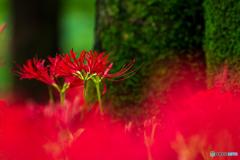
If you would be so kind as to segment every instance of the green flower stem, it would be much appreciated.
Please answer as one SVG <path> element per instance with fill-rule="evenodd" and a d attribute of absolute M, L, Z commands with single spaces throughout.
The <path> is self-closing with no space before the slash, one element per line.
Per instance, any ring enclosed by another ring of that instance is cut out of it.
<path fill-rule="evenodd" d="M 99 83 L 101 82 L 101 78 L 98 76 L 90 76 L 91 78 L 94 82 L 96 87 L 98 98 L 100 109 L 100 113 L 103 114 L 103 110 L 102 106 L 101 97 Z"/>
<path fill-rule="evenodd" d="M 50 101 L 52 104 L 54 108 L 54 101 L 53 96 L 52 89 L 51 85 L 48 85 L 49 94 L 50 100 Z"/>
<path fill-rule="evenodd" d="M 87 97 L 87 80 L 84 80 L 83 84 L 84 82 L 84 88 L 83 93 L 84 91 L 83 95 L 84 93 L 84 106 L 86 110 L 88 108 Z"/>
<path fill-rule="evenodd" d="M 65 104 L 64 103 L 65 97 L 65 92 L 69 87 L 69 82 L 68 84 L 64 84 L 62 90 L 60 92 L 61 101 L 61 105 Z"/>
<path fill-rule="evenodd" d="M 87 81 L 86 80 L 82 83 L 84 83 L 84 100 L 87 100 Z"/>
<path fill-rule="evenodd" d="M 78 71 L 77 73 L 79 74 L 74 74 L 74 75 L 83 80 L 84 78 L 81 72 Z"/>
<path fill-rule="evenodd" d="M 64 101 L 65 95 L 63 91 L 63 90 L 60 89 L 58 85 L 57 86 L 56 84 L 52 86 L 54 87 L 59 91 L 60 95 L 60 99 L 61 105 L 62 105 Z"/>
<path fill-rule="evenodd" d="M 60 97 L 61 105 L 65 104 L 64 103 L 65 96 L 65 92 L 61 91 L 60 93 Z"/>
<path fill-rule="evenodd" d="M 96 76 L 96 74 L 92 74 L 91 76 L 87 78 L 87 80 L 92 79 L 92 77 Z"/>
<path fill-rule="evenodd" d="M 100 91 L 99 83 L 95 83 L 98 97 L 98 100 L 100 108 L 100 113 L 103 114 L 102 104 L 101 100 L 101 96 Z"/>
<path fill-rule="evenodd" d="M 62 106 L 64 103 L 65 95 L 65 91 L 69 88 L 69 84 L 64 84 L 61 90 L 60 87 L 55 84 L 55 85 L 52 86 L 54 87 L 59 91 L 60 95 L 60 101 Z"/>
<path fill-rule="evenodd" d="M 85 73 L 84 71 L 84 73 L 80 72 L 75 73 L 77 74 L 73 74 L 76 76 L 80 79 L 83 80 L 84 85 L 84 89 L 83 93 L 84 97 L 84 106 L 86 110 L 88 108 L 87 97 L 87 81 L 92 78 L 93 75 L 90 75 L 90 78 L 89 75 L 90 73 L 89 72 Z M 84 76 L 85 74 L 85 78 Z"/>
<path fill-rule="evenodd" d="M 88 77 L 90 73 L 88 71 L 85 77 L 85 81 L 86 80 L 90 77 Z"/>

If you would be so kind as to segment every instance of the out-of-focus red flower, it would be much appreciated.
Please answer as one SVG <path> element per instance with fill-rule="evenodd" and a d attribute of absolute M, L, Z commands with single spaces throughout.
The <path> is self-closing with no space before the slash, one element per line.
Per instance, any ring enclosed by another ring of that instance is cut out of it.
<path fill-rule="evenodd" d="M 4 102 L 0 102 L 0 159 L 5 159 L 9 160 L 14 159 L 24 160 L 37 159 L 73 159 L 103 159 L 108 160 L 117 159 L 136 159 L 140 160 L 147 159 L 146 149 L 143 144 L 134 140 L 127 134 L 125 134 L 121 124 L 116 122 L 112 122 L 110 118 L 100 114 L 97 104 L 93 105 L 90 110 L 82 110 L 80 106 L 83 105 L 83 101 L 75 102 L 70 100 L 70 98 L 82 97 L 82 86 L 74 88 L 71 92 L 71 88 L 66 94 L 66 99 L 70 101 L 65 101 L 64 105 L 69 107 L 61 107 L 60 103 L 55 104 L 55 108 L 53 108 L 50 103 L 47 107 L 32 105 L 25 105 L 21 106 L 15 105 L 7 107 Z M 74 91 L 75 90 L 75 95 L 72 95 Z"/>
<path fill-rule="evenodd" d="M 26 63 L 28 63 L 25 65 L 24 63 L 23 67 L 19 66 L 16 62 L 15 64 L 19 69 L 20 71 L 13 69 L 11 71 L 16 74 L 16 75 L 22 77 L 19 79 L 26 79 L 24 78 L 31 79 L 36 79 L 50 85 L 56 85 L 55 81 L 53 80 L 55 79 L 54 75 L 51 75 L 52 72 L 49 72 L 48 68 L 44 66 L 45 60 L 40 59 L 38 60 L 37 58 L 33 58 L 33 60 L 29 59 Z"/>
<path fill-rule="evenodd" d="M 169 156 L 177 153 L 179 157 L 183 157 L 186 159 L 190 159 L 189 157 L 195 157 L 191 159 L 203 159 L 206 152 L 208 156 L 211 151 L 220 152 L 224 151 L 227 152 L 239 152 L 240 148 L 238 144 L 240 143 L 239 135 L 240 129 L 238 126 L 240 110 L 239 107 L 239 102 L 240 102 L 238 98 L 234 99 L 231 92 L 220 93 L 219 90 L 207 90 L 205 91 L 201 91 L 197 93 L 188 99 L 183 102 L 177 102 L 179 109 L 171 109 L 173 108 L 163 110 L 163 115 L 162 120 L 164 127 L 164 129 L 157 138 L 153 147 L 152 154 L 153 152 L 153 159 L 172 159 L 174 159 Z M 159 151 L 163 155 L 158 155 Z M 227 160 L 227 157 L 222 158 Z M 158 157 L 159 158 L 154 158 L 154 156 Z"/>
<path fill-rule="evenodd" d="M 103 159 L 106 160 L 124 160 L 122 159 L 129 160 L 133 159 L 142 160 L 147 160 L 147 155 L 144 146 L 139 145 L 134 143 L 132 139 L 126 134 L 123 133 L 123 130 L 117 128 L 113 128 L 109 129 L 105 123 L 100 122 L 96 125 L 90 126 L 83 131 L 80 136 L 76 137 L 76 138 L 72 143 L 70 147 L 66 149 L 67 153 L 69 159 L 74 160 L 82 159 L 91 160 Z"/>
<path fill-rule="evenodd" d="M 58 129 L 55 127 L 55 123 L 52 119 L 48 118 L 44 118 L 41 110 L 35 109 L 31 109 L 27 107 L 17 106 L 19 105 L 6 106 L 1 103 L 0 106 L 0 121 L 1 126 L 0 127 L 0 159 L 4 159 L 9 160 L 13 159 L 24 160 L 36 159 L 37 160 L 47 159 L 48 160 L 53 159 L 52 155 L 47 154 L 42 146 L 49 141 L 56 141 L 56 134 L 58 133 Z"/>

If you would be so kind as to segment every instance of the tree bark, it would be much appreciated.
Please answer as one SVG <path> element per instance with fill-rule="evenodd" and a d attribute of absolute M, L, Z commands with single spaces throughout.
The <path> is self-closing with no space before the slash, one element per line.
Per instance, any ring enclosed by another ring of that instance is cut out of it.
<path fill-rule="evenodd" d="M 240 83 L 239 85 L 240 77 L 240 68 L 239 64 L 240 58 L 240 32 L 239 28 L 240 20 L 239 13 L 240 15 L 240 2 L 237 0 L 222 1 L 216 0 L 205 0 L 204 3 L 205 14 L 204 16 L 206 25 L 205 34 L 205 40 L 204 49 L 206 53 L 207 69 L 207 80 L 208 88 L 214 88 L 218 87 L 222 91 L 233 91 L 236 95 L 240 95 Z M 228 60 L 227 66 L 224 66 Z M 228 68 L 228 73 L 226 72 Z M 221 82 L 223 79 L 223 83 Z"/>
<path fill-rule="evenodd" d="M 143 102 L 151 95 L 157 95 L 166 99 L 165 93 L 167 89 L 174 93 L 173 88 L 181 87 L 175 83 L 187 77 L 194 79 L 194 74 L 198 74 L 202 82 L 205 77 L 204 67 L 205 65 L 205 58 L 202 46 L 204 24 L 202 8 L 202 0 L 186 1 L 188 0 L 175 0 L 171 1 L 165 0 L 160 1 L 158 0 L 134 0 L 130 1 L 126 0 L 97 0 L 96 3 L 97 12 L 95 34 L 95 41 L 94 50 L 101 51 L 110 51 L 113 49 L 117 55 L 115 59 L 116 62 L 113 66 L 112 72 L 120 71 L 124 63 L 136 58 L 136 63 L 132 68 L 136 68 L 144 62 L 144 64 L 136 74 L 127 80 L 119 82 L 113 82 L 105 81 L 108 88 L 104 99 L 110 99 L 114 100 L 114 107 L 125 111 L 121 115 L 131 114 L 128 109 L 121 109 L 125 106 L 135 108 L 135 106 L 144 106 Z M 188 75 L 190 69 L 193 73 Z M 193 65 L 197 63 L 197 67 Z M 193 79 L 193 83 L 197 83 Z"/>

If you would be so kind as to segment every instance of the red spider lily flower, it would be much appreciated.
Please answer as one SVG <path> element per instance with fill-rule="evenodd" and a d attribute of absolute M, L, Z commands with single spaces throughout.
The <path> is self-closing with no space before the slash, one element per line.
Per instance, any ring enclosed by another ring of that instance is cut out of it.
<path fill-rule="evenodd" d="M 89 51 L 91 52 L 85 52 L 85 50 L 82 51 L 79 58 L 76 57 L 77 52 L 74 53 L 73 50 L 70 50 L 70 55 L 66 54 L 65 53 L 62 59 L 62 64 L 61 62 L 59 66 L 58 64 L 58 75 L 63 76 L 77 75 L 77 76 L 83 80 L 87 80 L 89 79 L 88 77 L 89 75 L 96 74 L 96 75 L 103 74 L 104 70 L 108 68 L 109 67 L 105 67 L 112 61 L 107 59 L 110 57 L 108 55 L 104 57 L 105 52 L 102 52 L 99 56 L 95 50 L 95 58 L 91 50 Z M 86 65 L 84 65 L 84 60 L 88 61 Z M 88 76 L 86 74 L 88 73 Z"/>
<path fill-rule="evenodd" d="M 24 63 L 23 67 L 19 66 L 16 62 L 15 64 L 20 70 L 21 71 L 14 70 L 16 69 L 11 69 L 11 72 L 16 74 L 16 75 L 21 77 L 20 80 L 25 78 L 30 79 L 36 79 L 45 83 L 51 85 L 55 86 L 56 84 L 54 80 L 55 77 L 52 75 L 48 73 L 50 73 L 47 67 L 44 67 L 45 60 L 40 60 L 42 59 L 37 60 L 37 58 L 33 58 L 33 60 L 29 59 L 28 61 L 27 59 L 27 64 L 25 65 Z"/>
<path fill-rule="evenodd" d="M 83 85 L 83 80 L 82 80 L 75 76 L 68 76 L 66 77 L 65 78 L 65 85 L 69 87 L 67 88 L 72 88 L 78 86 Z"/>
<path fill-rule="evenodd" d="M 47 58 L 49 62 L 49 65 L 47 66 L 49 69 L 50 74 L 55 76 L 56 77 L 60 77 L 63 75 L 59 75 L 58 72 L 58 66 L 61 65 L 62 61 L 61 55 L 60 54 L 56 54 L 55 58 L 53 58 L 49 56 Z"/>
<path fill-rule="evenodd" d="M 86 55 L 87 65 L 83 68 L 85 68 L 87 72 L 90 72 L 90 74 L 95 74 L 105 79 L 110 80 L 112 79 L 108 79 L 108 78 L 115 77 L 120 77 L 128 75 L 131 75 L 127 77 L 119 80 L 112 80 L 113 81 L 119 81 L 124 80 L 130 77 L 136 73 L 140 68 L 142 65 L 140 66 L 136 69 L 128 73 L 126 73 L 133 65 L 135 63 L 135 59 L 126 66 L 124 65 L 122 69 L 118 72 L 113 74 L 108 74 L 111 68 L 112 70 L 113 63 L 110 62 L 112 61 L 114 57 L 108 60 L 110 52 L 109 54 L 108 54 L 104 57 L 105 52 L 102 52 L 102 53 L 98 55 L 96 51 L 93 53 L 95 53 L 95 57 L 94 57 L 92 52 L 90 49 L 90 52 L 85 52 L 87 53 Z M 109 66 L 106 66 L 110 63 L 111 63 Z"/>
<path fill-rule="evenodd" d="M 106 86 L 103 80 L 102 79 L 104 79 L 112 81 L 121 81 L 131 77 L 132 76 L 138 71 L 143 64 L 139 66 L 139 67 L 134 70 L 130 72 L 126 73 L 133 65 L 135 63 L 135 59 L 126 66 L 125 65 L 127 64 L 124 64 L 123 68 L 119 71 L 115 73 L 111 74 L 109 74 L 107 73 L 111 70 L 109 69 L 112 69 L 113 63 L 110 64 L 106 69 L 103 74 L 99 74 L 97 75 L 101 77 L 101 81 L 103 83 L 104 89 L 102 95 L 106 92 Z M 110 79 L 108 78 L 116 77 L 120 77 L 125 76 L 128 75 L 127 77 L 120 79 L 116 80 Z"/>
<path fill-rule="evenodd" d="M 70 52 L 71 56 L 65 53 L 62 59 L 62 63 L 58 66 L 58 74 L 61 75 L 68 76 L 73 75 L 77 75 L 81 77 L 81 79 L 83 79 L 85 78 L 81 76 L 85 73 L 82 73 L 82 72 L 84 68 L 84 64 L 83 64 L 85 56 L 85 50 L 82 51 L 79 58 L 77 60 L 76 56 L 77 52 L 74 53 L 73 50 L 70 50 Z M 73 62 L 72 60 L 73 58 Z"/>
<path fill-rule="evenodd" d="M 139 70 L 142 65 L 140 66 L 136 69 L 132 71 L 127 73 L 128 70 L 132 67 L 135 62 L 135 59 L 126 66 L 124 65 L 122 69 L 119 72 L 111 74 L 107 73 L 112 69 L 113 63 L 111 63 L 114 57 L 113 57 L 109 59 L 110 53 L 107 53 L 104 57 L 105 52 L 103 52 L 98 55 L 96 51 L 94 51 L 94 55 L 90 49 L 90 51 L 85 53 L 85 50 L 82 51 L 79 58 L 76 58 L 77 51 L 74 54 L 73 50 L 69 50 L 71 55 L 65 54 L 59 66 L 58 64 L 58 74 L 67 76 L 74 75 L 83 80 L 88 80 L 91 78 L 96 83 L 102 82 L 104 86 L 104 90 L 102 94 L 106 93 L 106 88 L 105 84 L 102 80 L 103 78 L 108 80 L 115 81 L 119 81 L 124 80 L 132 76 Z M 128 75 L 128 77 L 122 79 L 116 80 L 112 80 L 108 78 L 125 76 Z M 97 80 L 93 76 L 97 76 L 101 78 Z M 86 60 L 88 64 L 84 65 L 84 64 L 84 60 Z"/>
<path fill-rule="evenodd" d="M 110 67 L 106 67 L 113 59 L 115 57 L 112 57 L 112 58 L 108 60 L 109 56 L 110 56 L 110 52 L 105 54 L 107 55 L 104 57 L 105 52 L 103 52 L 98 55 L 96 51 L 94 51 L 95 56 L 94 56 L 92 51 L 90 49 L 90 52 L 86 52 L 86 57 L 85 59 L 87 60 L 87 64 L 84 69 L 85 69 L 87 73 L 88 72 L 91 74 L 89 75 L 93 74 L 102 75 L 107 68 L 108 68 Z"/>
<path fill-rule="evenodd" d="M 6 26 L 6 23 L 3 23 L 3 24 L 0 29 L 0 35 Z"/>
<path fill-rule="evenodd" d="M 103 79 L 105 79 L 113 81 L 119 81 L 124 80 L 134 75 L 140 68 L 143 64 L 136 69 L 132 71 L 127 73 L 128 70 L 132 67 L 135 62 L 135 59 L 126 66 L 124 65 L 122 69 L 119 72 L 111 74 L 108 74 L 111 68 L 112 70 L 113 63 L 111 63 L 114 57 L 113 57 L 110 59 L 109 60 L 110 53 L 107 53 L 106 57 L 105 55 L 104 57 L 105 52 L 103 52 L 98 55 L 96 51 L 94 51 L 94 55 L 91 50 L 88 52 L 86 52 L 85 58 L 87 62 L 87 65 L 84 66 L 84 69 L 89 75 L 95 83 L 99 83 L 101 80 L 104 85 L 103 95 L 106 91 L 106 87 L 105 84 L 102 80 Z M 112 80 L 108 78 L 116 77 L 120 77 L 125 76 L 128 75 L 128 77 L 122 79 L 116 80 Z M 93 77 L 95 76 L 99 76 L 101 78 L 97 80 Z"/>
<path fill-rule="evenodd" d="M 112 81 L 119 81 L 124 80 L 134 75 L 140 68 L 143 64 L 141 65 L 136 69 L 130 72 L 126 73 L 133 65 L 135 63 L 135 59 L 126 66 L 125 65 L 127 64 L 124 64 L 123 68 L 119 71 L 115 73 L 111 74 L 108 74 L 108 73 L 112 67 L 113 63 L 112 62 L 101 76 L 102 78 Z M 126 76 L 126 75 L 130 75 L 127 77 L 122 79 L 116 80 L 109 79 L 107 78 L 118 77 Z"/>
<path fill-rule="evenodd" d="M 72 73 L 72 69 L 71 68 L 67 66 L 65 62 L 63 62 L 61 55 L 57 54 L 56 54 L 55 58 L 53 58 L 49 56 L 47 57 L 49 61 L 50 64 L 48 65 L 50 74 L 57 78 L 58 77 L 64 77 L 65 79 L 65 81 L 64 86 L 68 88 L 73 88 L 71 87 L 79 86 L 83 84 L 83 80 L 82 80 L 71 74 L 69 73 Z"/>

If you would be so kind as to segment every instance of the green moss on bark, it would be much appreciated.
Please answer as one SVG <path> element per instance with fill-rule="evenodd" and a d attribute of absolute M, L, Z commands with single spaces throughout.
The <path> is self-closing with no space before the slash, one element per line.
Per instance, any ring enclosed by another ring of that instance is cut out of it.
<path fill-rule="evenodd" d="M 177 77 L 174 70 L 169 70 L 169 65 L 173 65 L 175 61 L 180 61 L 180 54 L 193 54 L 191 51 L 202 48 L 203 30 L 203 19 L 202 0 L 194 0 L 190 1 L 184 0 L 131 0 L 98 0 L 96 4 L 97 8 L 97 17 L 95 35 L 95 44 L 94 49 L 98 51 L 109 51 L 113 49 L 117 55 L 115 59 L 116 63 L 113 68 L 112 73 L 120 70 L 124 63 L 136 58 L 136 62 L 132 68 L 136 68 L 144 62 L 144 64 L 138 72 L 132 77 L 126 80 L 119 82 L 113 82 L 105 81 L 107 86 L 107 93 L 104 95 L 105 99 L 113 99 L 115 108 L 126 106 L 136 106 L 140 105 L 149 93 L 149 88 L 155 88 L 153 83 L 150 83 L 150 80 L 154 79 L 153 75 L 160 73 L 162 81 L 159 78 L 159 83 L 166 83 L 162 85 L 169 86 L 180 78 Z M 95 93 L 94 88 L 90 87 L 90 93 Z M 160 63 L 164 61 L 168 63 Z M 172 61 L 171 60 L 176 58 L 176 60 Z"/>
<path fill-rule="evenodd" d="M 213 87 L 213 76 L 220 71 L 220 64 L 221 66 L 228 57 L 230 61 L 229 71 L 229 75 L 235 74 L 235 91 L 239 90 L 236 83 L 240 80 L 239 70 L 240 68 L 239 64 L 240 56 L 240 30 L 239 26 L 240 22 L 240 2 L 236 0 L 229 0 L 225 1 L 217 0 L 205 0 L 204 2 L 205 16 L 204 14 L 205 22 L 205 32 L 204 49 L 206 53 L 207 68 L 208 68 L 207 72 L 208 76 L 208 87 L 211 88 Z"/>

